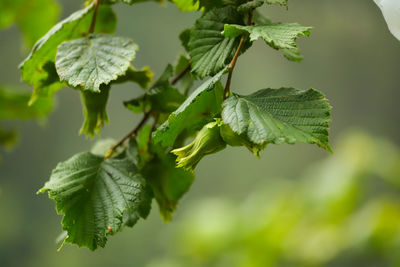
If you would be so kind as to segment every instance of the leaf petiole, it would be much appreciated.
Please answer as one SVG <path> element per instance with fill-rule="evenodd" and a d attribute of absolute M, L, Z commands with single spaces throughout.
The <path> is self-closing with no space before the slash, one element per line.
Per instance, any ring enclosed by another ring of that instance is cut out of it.
<path fill-rule="evenodd" d="M 95 4 L 94 11 L 90 27 L 88 34 L 89 32 L 89 34 L 94 33 L 96 21 L 97 18 L 98 8 L 100 4 L 100 0 L 94 0 L 94 6 Z"/>
<path fill-rule="evenodd" d="M 139 131 L 145 124 L 148 120 L 149 119 L 151 114 L 151 110 L 147 112 L 146 112 L 141 120 L 133 130 L 132 130 L 126 135 L 109 150 L 105 155 L 105 157 L 106 159 L 111 157 L 118 147 L 119 147 L 124 144 L 126 140 L 127 140 L 133 136 L 135 136 Z"/>
<path fill-rule="evenodd" d="M 245 41 L 247 37 L 244 35 L 243 35 L 240 40 L 240 42 L 233 58 L 229 65 L 228 70 L 229 68 L 229 72 L 225 88 L 223 96 L 224 101 L 229 95 L 230 93 L 230 87 L 232 79 L 233 72 L 239 56 Z M 245 25 L 249 26 L 252 24 L 253 16 L 253 10 L 252 8 L 249 12 L 247 24 Z"/>

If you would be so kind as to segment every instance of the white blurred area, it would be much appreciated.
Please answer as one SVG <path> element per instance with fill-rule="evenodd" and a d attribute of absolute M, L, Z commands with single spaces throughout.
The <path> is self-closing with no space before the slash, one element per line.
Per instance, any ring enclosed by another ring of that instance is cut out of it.
<path fill-rule="evenodd" d="M 400 0 L 374 0 L 381 10 L 388 25 L 390 31 L 399 41 L 400 39 Z"/>

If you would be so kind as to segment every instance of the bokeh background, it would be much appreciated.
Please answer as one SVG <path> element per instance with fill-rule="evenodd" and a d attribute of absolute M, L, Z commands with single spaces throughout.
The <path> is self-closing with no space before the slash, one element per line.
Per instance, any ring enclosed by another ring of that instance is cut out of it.
<path fill-rule="evenodd" d="M 271 145 L 262 154 L 261 160 L 255 159 L 246 149 L 232 148 L 205 158 L 198 166 L 196 180 L 190 191 L 181 201 L 172 223 L 163 223 L 154 202 L 150 217 L 122 233 L 110 238 L 106 248 L 94 252 L 67 245 L 57 253 L 56 237 L 61 233 L 60 216 L 56 216 L 54 203 L 44 195 L 36 196 L 36 192 L 48 178 L 55 165 L 80 151 L 88 150 L 96 140 L 88 140 L 78 134 L 82 118 L 78 93 L 66 87 L 57 94 L 57 106 L 47 120 L 18 122 L 4 121 L 3 125 L 19 128 L 20 142 L 12 151 L 0 152 L 3 157 L 0 167 L 0 266 L 128 266 L 169 267 L 192 266 L 372 266 L 377 267 L 400 266 L 400 119 L 398 100 L 400 96 L 400 42 L 389 33 L 381 13 L 372 0 L 292 0 L 288 11 L 278 7 L 263 8 L 263 12 L 275 21 L 294 22 L 315 27 L 310 38 L 300 38 L 299 44 L 306 59 L 300 64 L 286 61 L 280 54 L 259 41 L 238 62 L 232 85 L 234 91 L 246 94 L 262 88 L 288 86 L 306 89 L 313 87 L 325 92 L 333 107 L 331 133 L 334 155 L 310 145 Z M 133 38 L 141 47 L 134 64 L 137 68 L 148 65 L 158 76 L 168 62 L 174 62 L 183 50 L 177 37 L 182 30 L 193 24 L 199 13 L 180 13 L 172 3 L 161 6 L 154 3 L 145 3 L 131 7 L 121 4 L 114 6 L 119 20 L 117 34 Z M 20 81 L 20 75 L 17 66 L 29 52 L 21 46 L 21 34 L 16 26 L 0 32 L 0 83 L 31 90 Z M 139 120 L 122 106 L 121 102 L 140 93 L 140 89 L 131 84 L 113 89 L 108 107 L 110 123 L 102 132 L 102 137 L 120 138 Z M 61 0 L 63 18 L 81 7 L 82 0 Z"/>

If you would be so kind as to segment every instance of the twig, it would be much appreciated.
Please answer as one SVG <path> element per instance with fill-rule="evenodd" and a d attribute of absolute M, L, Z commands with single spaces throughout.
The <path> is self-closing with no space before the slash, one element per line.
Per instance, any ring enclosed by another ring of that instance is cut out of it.
<path fill-rule="evenodd" d="M 118 147 L 124 144 L 124 142 L 133 136 L 135 136 L 138 132 L 145 124 L 150 117 L 151 113 L 151 111 L 147 111 L 149 112 L 146 112 L 141 120 L 133 130 L 132 130 L 125 136 L 116 144 L 106 153 L 105 158 L 110 158 L 114 152 L 115 152 Z"/>
<path fill-rule="evenodd" d="M 94 6 L 94 11 L 90 27 L 89 31 L 89 35 L 90 34 L 94 33 L 96 21 L 97 18 L 98 8 L 100 4 L 100 0 L 94 0 L 95 8 Z"/>
<path fill-rule="evenodd" d="M 190 72 L 191 66 L 189 63 L 180 73 L 171 80 L 171 84 L 174 85 L 175 85 L 189 70 Z"/>
<path fill-rule="evenodd" d="M 241 50 L 245 41 L 246 37 L 242 36 L 238 47 L 232 60 L 229 65 L 229 72 L 225 88 L 224 93 L 224 99 L 226 99 L 230 92 L 230 88 L 233 72 L 234 69 L 238 58 Z"/>
<path fill-rule="evenodd" d="M 240 40 L 240 42 L 233 58 L 229 65 L 229 72 L 225 88 L 224 93 L 224 99 L 225 99 L 229 96 L 231 83 L 232 79 L 233 72 L 242 48 L 245 42 L 247 37 L 243 36 L 242 36 Z M 249 13 L 248 21 L 246 25 L 248 26 L 252 24 L 253 14 L 253 10 L 250 10 Z"/>
<path fill-rule="evenodd" d="M 116 150 L 116 149 L 124 144 L 126 140 L 127 140 L 133 136 L 135 136 L 142 127 L 143 127 L 150 117 L 151 113 L 152 115 L 152 110 L 148 110 L 144 115 L 140 122 L 136 125 L 134 129 L 132 130 L 119 141 L 105 154 L 105 158 L 110 158 Z M 184 70 L 171 80 L 171 84 L 173 85 L 177 83 L 191 68 L 190 64 L 186 66 Z M 156 124 L 158 120 L 159 114 L 156 114 L 154 117 L 155 122 L 152 126 L 152 132 L 156 126 Z"/>

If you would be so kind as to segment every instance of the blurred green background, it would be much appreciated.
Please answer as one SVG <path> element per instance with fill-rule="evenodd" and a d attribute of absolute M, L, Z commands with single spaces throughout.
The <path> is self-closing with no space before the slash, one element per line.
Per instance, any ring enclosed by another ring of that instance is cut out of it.
<path fill-rule="evenodd" d="M 233 91 L 246 94 L 262 88 L 289 86 L 306 89 L 313 87 L 325 93 L 333 106 L 331 130 L 331 140 L 335 154 L 331 155 L 314 146 L 300 144 L 296 145 L 269 146 L 258 161 L 245 149 L 232 148 L 205 158 L 198 167 L 196 180 L 190 191 L 181 201 L 172 223 L 163 223 L 154 204 L 151 217 L 132 228 L 110 238 L 106 248 L 94 252 L 67 245 L 58 253 L 55 239 L 61 232 L 60 217 L 56 215 L 54 204 L 43 195 L 38 196 L 34 193 L 42 186 L 57 163 L 66 159 L 77 152 L 87 150 L 96 140 L 88 140 L 78 134 L 82 119 L 79 95 L 73 90 L 66 88 L 57 93 L 57 108 L 45 121 L 3 122 L 3 125 L 20 129 L 20 140 L 18 146 L 10 152 L 1 151 L 3 158 L 0 164 L 0 266 L 128 266 L 169 267 L 192 266 L 375 266 L 400 266 L 400 134 L 400 114 L 397 101 L 400 96 L 400 42 L 389 33 L 381 13 L 372 0 L 291 0 L 289 11 L 278 7 L 264 8 L 265 13 L 276 21 L 293 22 L 315 27 L 310 38 L 300 38 L 299 44 L 306 59 L 300 64 L 286 61 L 278 52 L 268 48 L 260 41 L 239 60 L 232 84 Z M 173 62 L 183 50 L 177 37 L 182 30 L 193 24 L 199 13 L 180 13 L 172 3 L 162 7 L 152 2 L 129 7 L 121 4 L 114 6 L 119 19 L 117 34 L 131 38 L 141 46 L 134 64 L 137 68 L 148 65 L 158 76 L 168 62 Z M 17 67 L 27 54 L 27 50 L 21 47 L 21 36 L 16 26 L 0 33 L 0 84 L 31 89 L 20 81 L 20 74 Z M 114 88 L 108 107 L 110 123 L 102 132 L 102 137 L 120 138 L 139 120 L 123 107 L 120 102 L 140 93 L 140 88 L 131 85 Z M 82 6 L 82 0 L 62 0 L 62 19 Z"/>

